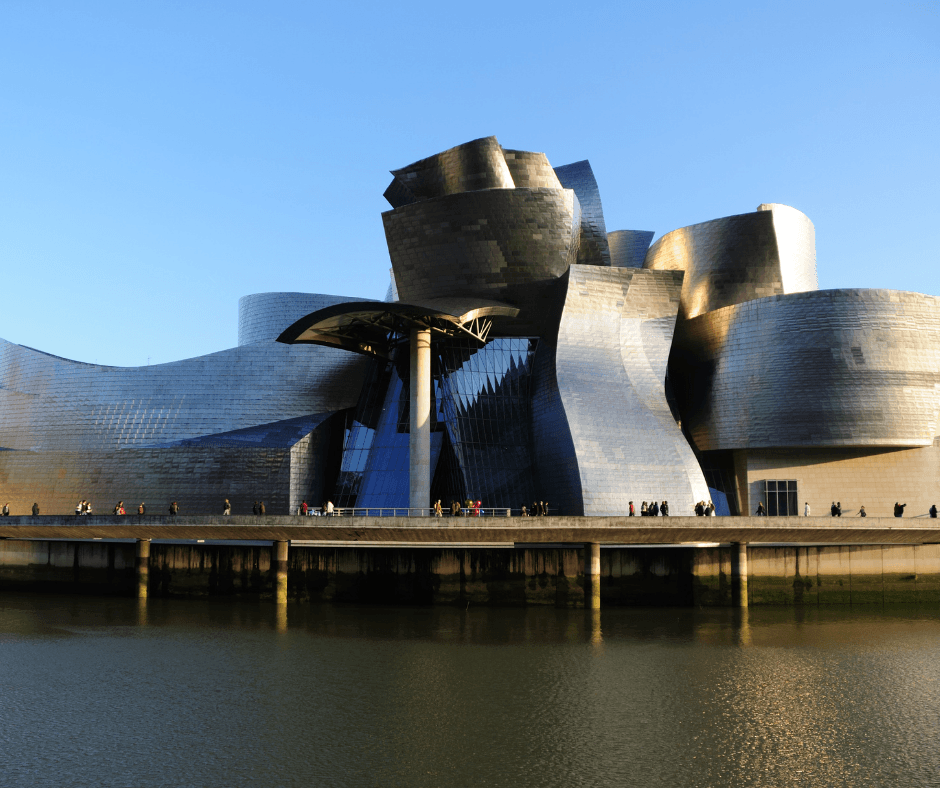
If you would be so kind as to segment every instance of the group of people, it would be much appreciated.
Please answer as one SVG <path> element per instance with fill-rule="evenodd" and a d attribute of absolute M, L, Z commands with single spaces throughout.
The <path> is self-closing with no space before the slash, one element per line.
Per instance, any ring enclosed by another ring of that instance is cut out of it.
<path fill-rule="evenodd" d="M 843 513 L 842 508 L 841 501 L 832 501 L 830 509 L 830 517 L 841 517 Z M 907 505 L 895 501 L 893 515 L 897 518 L 903 517 L 904 511 Z M 759 501 L 755 514 L 763 517 L 766 513 L 762 501 Z M 937 518 L 938 514 L 937 506 L 933 504 L 928 511 L 931 518 Z M 803 517 L 809 517 L 812 509 L 807 501 L 804 506 Z M 861 505 L 859 510 L 855 515 L 861 517 L 867 517 L 867 513 L 864 505 Z"/>
<path fill-rule="evenodd" d="M 639 515 L 643 517 L 652 516 L 669 516 L 669 508 L 668 501 L 664 500 L 661 502 L 649 502 L 642 501 Z M 636 510 L 633 501 L 629 501 L 628 508 L 628 516 L 636 516 Z"/>
<path fill-rule="evenodd" d="M 460 501 L 455 499 L 451 501 L 450 510 L 451 517 L 469 516 L 480 517 L 482 502 L 467 499 L 462 505 Z M 443 511 L 440 500 L 436 500 L 433 508 L 435 516 L 443 516 Z"/>
<path fill-rule="evenodd" d="M 92 506 L 88 500 L 82 499 L 76 506 L 74 512 L 76 516 L 81 516 L 90 515 L 94 512 Z M 112 515 L 122 516 L 127 514 L 123 499 L 112 508 Z M 137 515 L 143 515 L 146 513 L 146 505 L 142 501 L 137 508 Z M 38 504 L 34 503 L 33 508 L 33 514 L 38 516 L 39 512 Z M 175 501 L 170 508 L 170 513 L 175 515 L 174 506 L 178 507 Z"/>
<path fill-rule="evenodd" d="M 540 516 L 547 516 L 549 513 L 549 507 L 547 502 L 541 501 L 533 501 L 530 509 L 523 505 L 521 508 L 521 517 Z"/>
<path fill-rule="evenodd" d="M 698 501 L 694 507 L 694 512 L 696 516 L 716 516 L 714 503 L 710 501 Z"/>
<path fill-rule="evenodd" d="M 329 500 L 324 501 L 319 509 L 309 506 L 305 499 L 303 500 L 299 508 L 298 513 L 303 516 L 334 516 L 335 510 L 334 504 Z"/>

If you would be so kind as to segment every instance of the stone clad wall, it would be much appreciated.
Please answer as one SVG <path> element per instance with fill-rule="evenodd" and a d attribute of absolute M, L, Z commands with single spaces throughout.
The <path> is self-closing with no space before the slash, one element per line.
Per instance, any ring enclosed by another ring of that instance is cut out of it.
<path fill-rule="evenodd" d="M 576 546 L 516 548 L 350 547 L 298 545 L 289 550 L 288 590 L 290 603 L 336 603 L 584 607 L 583 550 Z M 940 600 L 940 545 L 837 545 L 810 547 L 751 547 L 748 551 L 750 605 L 937 604 Z M 732 603 L 731 546 L 707 548 L 677 547 L 610 547 L 601 550 L 601 606 L 727 606 Z M 0 540 L 0 591 L 42 591 L 133 596 L 136 590 L 135 546 L 132 542 Z M 271 599 L 273 593 L 271 547 L 265 544 L 152 544 L 150 558 L 150 597 Z"/>
<path fill-rule="evenodd" d="M 748 552 L 748 592 L 751 605 L 770 604 L 798 605 L 925 603 L 936 605 L 940 600 L 940 545 L 866 545 L 799 547 L 751 547 Z"/>

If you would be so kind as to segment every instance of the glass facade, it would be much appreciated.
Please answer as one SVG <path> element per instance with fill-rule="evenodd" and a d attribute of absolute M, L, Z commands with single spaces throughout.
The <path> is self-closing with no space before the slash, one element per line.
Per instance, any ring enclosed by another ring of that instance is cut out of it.
<path fill-rule="evenodd" d="M 376 360 L 364 387 L 355 411 L 347 416 L 341 467 L 333 501 L 337 507 L 370 508 L 409 507 L 410 392 L 405 370 L 393 361 Z M 437 411 L 432 407 L 431 459 L 432 467 L 438 462 L 443 437 Z"/>
<path fill-rule="evenodd" d="M 793 480 L 764 481 L 764 494 L 768 516 L 799 516 L 797 482 Z"/>
<path fill-rule="evenodd" d="M 484 506 L 519 507 L 534 498 L 530 437 L 529 380 L 537 340 L 525 338 L 498 338 L 481 347 L 469 337 L 435 345 L 432 360 L 434 402 L 431 409 L 431 427 L 432 499 L 441 499 L 447 506 L 451 500 L 481 500 Z M 339 507 L 372 508 L 407 507 L 409 499 L 409 460 L 410 398 L 407 363 L 376 361 L 355 410 L 347 415 L 341 468 L 333 501 Z"/>
<path fill-rule="evenodd" d="M 437 398 L 446 436 L 447 451 L 432 484 L 432 496 L 448 503 L 452 499 L 483 501 L 483 507 L 517 508 L 529 504 L 535 497 L 531 451 L 530 404 L 529 391 L 533 357 L 538 343 L 534 338 L 501 338 L 492 340 L 480 349 L 469 339 L 443 345 L 435 357 Z"/>

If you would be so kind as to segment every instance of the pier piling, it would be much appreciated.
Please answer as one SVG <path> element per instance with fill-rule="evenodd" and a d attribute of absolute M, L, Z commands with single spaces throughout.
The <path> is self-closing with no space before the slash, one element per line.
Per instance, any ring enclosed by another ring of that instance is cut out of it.
<path fill-rule="evenodd" d="M 585 565 L 584 569 L 585 579 L 585 609 L 599 610 L 601 606 L 600 587 L 600 543 L 590 542 L 584 544 L 584 555 Z"/>
<path fill-rule="evenodd" d="M 747 542 L 732 543 L 732 603 L 736 606 L 744 608 L 748 607 L 748 575 Z"/>
<path fill-rule="evenodd" d="M 288 596 L 288 541 L 275 541 L 273 548 L 274 590 L 275 602 L 278 604 L 286 604 Z"/>
<path fill-rule="evenodd" d="M 136 560 L 137 586 L 138 591 L 137 595 L 139 599 L 146 599 L 148 596 L 149 580 L 149 563 L 151 539 L 136 539 Z"/>

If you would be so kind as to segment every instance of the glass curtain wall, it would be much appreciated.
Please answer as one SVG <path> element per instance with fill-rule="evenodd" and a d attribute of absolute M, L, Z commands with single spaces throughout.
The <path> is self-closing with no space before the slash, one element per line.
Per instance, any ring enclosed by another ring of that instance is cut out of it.
<path fill-rule="evenodd" d="M 481 348 L 469 339 L 453 341 L 440 347 L 435 355 L 437 400 L 446 435 L 445 447 L 432 489 L 435 497 L 448 504 L 452 499 L 482 501 L 483 508 L 517 508 L 532 501 L 534 494 L 530 423 L 530 390 L 531 364 L 538 340 L 527 338 L 500 338 L 492 340 Z"/>
<path fill-rule="evenodd" d="M 433 395 L 431 427 L 432 499 L 442 499 L 446 508 L 452 500 L 481 500 L 484 507 L 518 508 L 534 498 L 531 452 L 529 392 L 532 360 L 538 340 L 525 338 L 498 338 L 481 347 L 469 338 L 435 342 L 432 355 Z M 346 418 L 342 462 L 333 501 L 340 508 L 384 508 L 408 506 L 409 492 L 409 456 L 410 404 L 407 352 L 397 354 L 404 362 L 376 360 L 365 384 L 356 409 Z"/>

